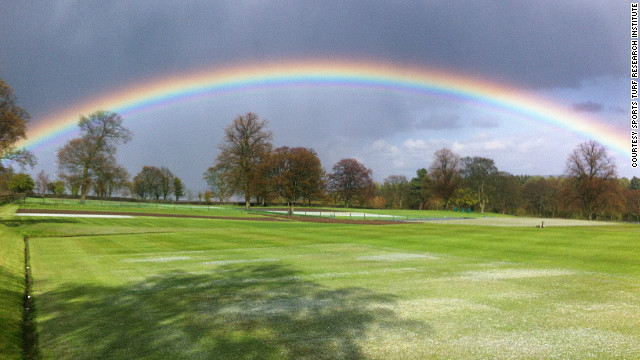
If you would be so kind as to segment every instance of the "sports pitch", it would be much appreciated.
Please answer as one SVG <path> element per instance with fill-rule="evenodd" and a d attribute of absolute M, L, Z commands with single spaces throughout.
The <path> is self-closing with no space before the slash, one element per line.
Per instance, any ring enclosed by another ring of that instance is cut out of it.
<path fill-rule="evenodd" d="M 39 352 L 42 359 L 106 358 L 177 359 L 239 358 L 244 359 L 567 359 L 640 359 L 640 244 L 640 229 L 637 225 L 565 226 L 559 224 L 542 229 L 531 226 L 471 226 L 452 223 L 440 224 L 431 222 L 390 225 L 324 224 L 293 221 L 266 222 L 233 220 L 140 217 L 126 218 L 99 218 L 15 217 L 5 209 L 2 225 L 3 275 L 23 270 L 10 254 L 20 256 L 22 235 L 29 235 Z M 6 336 L 0 342 L 11 356 L 12 339 Z M 1 294 L 0 310 L 9 308 L 6 292 Z"/>

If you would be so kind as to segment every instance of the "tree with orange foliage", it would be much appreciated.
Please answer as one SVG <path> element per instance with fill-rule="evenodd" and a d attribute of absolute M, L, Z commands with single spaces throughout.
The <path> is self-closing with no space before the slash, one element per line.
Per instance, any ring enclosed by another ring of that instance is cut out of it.
<path fill-rule="evenodd" d="M 324 186 L 324 172 L 320 160 L 315 152 L 311 149 L 299 147 L 291 148 L 285 146 L 277 149 L 270 154 L 266 163 L 269 169 L 268 173 L 270 177 L 271 188 L 287 202 L 289 215 L 293 215 L 294 205 L 297 200 L 303 197 L 309 198 L 315 196 L 321 193 Z"/>

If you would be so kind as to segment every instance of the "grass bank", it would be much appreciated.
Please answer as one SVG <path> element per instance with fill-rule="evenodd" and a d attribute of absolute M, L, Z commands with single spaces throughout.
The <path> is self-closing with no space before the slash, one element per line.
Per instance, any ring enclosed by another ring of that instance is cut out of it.
<path fill-rule="evenodd" d="M 5 220 L 11 217 L 16 208 L 15 206 L 6 205 L 0 207 L 0 359 L 19 359 L 22 355 L 22 325 L 24 282 L 24 250 L 22 237 L 12 228 L 7 226 Z"/>

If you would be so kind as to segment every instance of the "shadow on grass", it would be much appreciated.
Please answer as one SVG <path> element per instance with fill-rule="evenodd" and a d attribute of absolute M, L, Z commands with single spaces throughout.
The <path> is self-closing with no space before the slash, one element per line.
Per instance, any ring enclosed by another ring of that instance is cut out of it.
<path fill-rule="evenodd" d="M 0 224 L 9 227 L 18 227 L 24 225 L 51 224 L 56 224 L 75 223 L 79 222 L 75 219 L 71 218 L 58 219 L 50 218 L 23 218 L 19 219 L 0 220 Z"/>
<path fill-rule="evenodd" d="M 120 287 L 83 286 L 67 286 L 58 290 L 38 295 L 36 301 L 42 318 L 39 322 L 41 353 L 48 353 L 52 358 L 117 359 L 130 358 L 163 359 L 358 359 L 363 358 L 359 343 L 373 326 L 383 327 L 387 331 L 406 329 L 426 329 L 424 324 L 396 319 L 392 310 L 396 297 L 377 293 L 361 288 L 327 288 L 315 282 L 302 279 L 297 272 L 281 265 L 241 266 L 223 266 L 211 274 L 197 275 L 174 272 L 149 278 L 144 281 Z"/>
<path fill-rule="evenodd" d="M 19 358 L 22 354 L 22 326 L 24 283 L 24 277 L 8 271 L 0 263 L 0 359 L 12 359 Z"/>

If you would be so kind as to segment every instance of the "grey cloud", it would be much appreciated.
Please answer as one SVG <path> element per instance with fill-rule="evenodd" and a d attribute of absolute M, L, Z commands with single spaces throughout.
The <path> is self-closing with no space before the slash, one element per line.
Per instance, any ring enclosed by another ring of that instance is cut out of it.
<path fill-rule="evenodd" d="M 446 115 L 432 115 L 427 118 L 423 119 L 419 124 L 418 128 L 422 129 L 435 130 L 442 130 L 457 129 L 462 127 L 462 124 L 460 124 L 460 116 L 456 114 L 448 114 Z"/>
<path fill-rule="evenodd" d="M 164 1 L 95 1 L 76 2 L 8 2 L 0 15 L 2 73 L 22 92 L 37 112 L 57 104 L 163 73 L 172 73 L 198 67 L 273 59 L 317 57 L 349 57 L 385 60 L 439 67 L 501 80 L 520 86 L 531 87 L 575 86 L 586 77 L 625 75 L 626 67 L 611 65 L 622 63 L 627 45 L 620 34 L 625 34 L 626 7 L 607 6 L 599 2 L 548 1 L 518 2 L 497 0 L 490 3 L 467 0 L 451 2 L 429 1 L 352 1 L 338 2 L 304 1 L 200 1 L 186 2 Z"/>
<path fill-rule="evenodd" d="M 492 118 L 477 118 L 472 120 L 472 126 L 478 128 L 483 128 L 487 129 L 492 128 L 496 128 L 500 126 L 500 121 Z"/>
<path fill-rule="evenodd" d="M 429 0 L 317 1 L 243 1 L 104 0 L 52 1 L 3 1 L 0 13 L 0 76 L 14 88 L 20 104 L 31 112 L 33 122 L 53 111 L 146 79 L 197 69 L 293 58 L 352 58 L 439 68 L 532 89 L 577 88 L 586 78 L 628 78 L 627 60 L 628 56 L 628 5 L 602 1 Z M 194 142 L 191 150 L 208 149 L 200 162 L 206 165 L 214 156 L 220 130 L 239 114 L 252 110 L 271 121 L 277 144 L 295 145 L 318 144 L 317 152 L 353 156 L 341 150 L 363 148 L 373 140 L 416 130 L 437 130 L 499 127 L 500 122 L 489 119 L 473 119 L 469 126 L 460 111 L 386 93 L 346 96 L 343 92 L 311 91 L 279 96 L 251 94 L 239 101 L 222 104 L 199 117 L 190 114 L 179 121 L 212 122 L 211 127 L 202 126 L 197 134 L 207 136 Z M 597 110 L 596 104 L 582 103 L 578 108 Z M 149 163 L 158 152 L 151 151 L 143 160 Z M 610 109 L 610 102 L 603 101 L 602 106 Z M 144 140 L 141 133 L 135 142 Z"/>
<path fill-rule="evenodd" d="M 597 113 L 602 112 L 604 108 L 602 104 L 593 102 L 592 101 L 588 101 L 586 102 L 573 104 L 573 107 L 574 111 L 580 112 L 591 113 Z"/>

